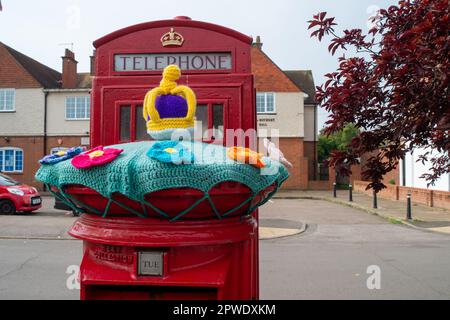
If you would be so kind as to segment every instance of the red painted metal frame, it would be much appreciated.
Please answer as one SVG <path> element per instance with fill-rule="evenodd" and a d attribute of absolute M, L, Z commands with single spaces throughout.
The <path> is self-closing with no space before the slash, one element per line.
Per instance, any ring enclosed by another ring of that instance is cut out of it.
<path fill-rule="evenodd" d="M 145 30 L 170 26 L 173 27 L 185 27 L 196 28 L 202 30 L 207 30 L 219 33 L 243 42 L 250 45 L 252 42 L 252 38 L 248 36 L 229 28 L 214 24 L 201 21 L 197 21 L 188 19 L 172 19 L 168 20 L 162 20 L 143 23 L 124 28 L 111 33 L 95 41 L 93 45 L 97 48 L 107 44 L 119 38 Z M 191 39 L 186 39 L 186 35 L 184 33 L 185 41 L 189 41 Z"/>
<path fill-rule="evenodd" d="M 119 137 L 117 131 L 119 127 L 115 115 L 114 107 L 118 101 L 142 101 L 148 89 L 158 85 L 160 78 L 146 76 L 141 79 L 135 79 L 139 77 L 130 77 L 98 78 L 94 79 L 94 89 L 92 93 L 92 97 L 93 105 L 92 109 L 91 136 L 93 146 L 100 145 L 109 145 L 117 143 L 115 137 Z M 253 91 L 253 80 L 251 75 L 230 75 L 225 78 L 231 78 L 232 82 L 226 83 L 224 81 L 225 76 L 209 75 L 196 76 L 182 77 L 179 83 L 189 85 L 195 92 L 199 101 L 207 100 L 214 101 L 227 101 L 227 115 L 223 122 L 227 124 L 226 129 L 243 129 L 244 131 L 255 128 L 255 111 L 244 106 L 248 105 L 252 106 L 254 102 Z"/>
<path fill-rule="evenodd" d="M 257 262 L 253 250 L 256 241 L 257 225 L 256 219 L 250 216 L 245 219 L 231 219 L 224 221 L 186 221 L 175 224 L 164 221 L 151 221 L 147 219 L 126 218 L 118 219 L 105 219 L 95 216 L 83 215 L 74 225 L 69 234 L 84 241 L 84 253 L 80 271 L 81 299 L 224 299 L 228 300 L 249 299 L 257 299 L 257 282 L 254 282 Z M 137 276 L 138 253 L 143 251 L 163 252 L 163 276 Z"/>
<path fill-rule="evenodd" d="M 152 51 L 152 53 L 168 54 L 195 53 L 230 53 L 232 60 L 232 68 L 228 70 L 229 69 L 217 70 L 190 70 L 188 71 L 184 70 L 183 73 L 190 74 L 229 74 L 234 73 L 237 68 L 236 62 L 236 54 L 234 49 L 224 48 L 219 51 L 207 48 L 201 49 L 197 49 L 189 52 L 181 51 L 180 52 L 168 51 L 171 49 L 163 48 L 157 48 Z M 153 75 L 160 76 L 162 71 L 151 70 L 135 71 L 116 71 L 114 67 L 114 59 L 115 55 L 122 54 L 147 54 L 149 51 L 123 50 L 113 50 L 110 54 L 109 58 L 111 62 L 112 60 L 111 69 L 112 67 L 111 76 L 132 76 Z"/>
<path fill-rule="evenodd" d="M 135 119 L 137 106 L 142 106 L 144 101 L 138 100 L 119 100 L 115 101 L 114 116 L 115 130 L 114 128 L 115 135 L 115 139 L 116 143 L 124 143 L 138 141 L 136 138 L 136 123 Z M 222 105 L 223 109 L 223 128 L 229 128 L 228 123 L 229 110 L 228 112 L 229 104 L 228 99 L 201 99 L 197 101 L 197 105 L 202 105 L 206 104 L 208 113 L 208 129 L 213 129 L 213 109 L 214 105 Z M 120 116 L 120 112 L 122 107 L 130 107 L 130 141 L 120 140 L 120 129 L 121 125 Z M 225 135 L 222 140 L 200 139 L 202 141 L 208 143 L 220 143 L 226 144 Z"/>
<path fill-rule="evenodd" d="M 275 184 L 268 187 L 254 196 L 250 188 L 237 182 L 227 181 L 214 186 L 208 193 L 210 198 L 222 218 L 228 218 L 247 215 L 249 209 L 255 207 L 260 203 L 266 199 L 268 194 L 272 193 L 276 188 Z M 145 201 L 149 203 L 153 206 L 166 213 L 166 219 L 172 219 L 178 216 L 179 213 L 190 207 L 206 195 L 200 190 L 189 188 L 176 188 L 157 191 L 145 195 Z M 80 185 L 68 185 L 64 187 L 64 193 L 69 194 L 73 199 L 77 201 L 78 206 L 83 208 L 88 213 L 95 214 L 99 211 L 103 216 L 105 207 L 106 207 L 110 199 L 104 197 L 94 190 Z M 156 219 L 164 218 L 148 204 L 144 204 L 138 201 L 134 201 L 119 193 L 113 193 L 111 199 L 125 205 L 135 212 L 128 211 L 113 202 L 110 205 L 106 216 L 109 217 L 136 217 L 135 211 L 144 216 Z M 203 220 L 218 219 L 207 199 L 205 199 L 194 208 L 184 215 L 182 220 Z M 54 187 L 51 189 L 56 192 L 61 191 Z M 239 208 L 231 212 L 231 210 L 238 207 Z"/>
<path fill-rule="evenodd" d="M 259 299 L 259 283 L 257 210 L 253 215 L 244 219 L 230 217 L 230 219 L 169 222 L 154 218 L 120 217 L 103 218 L 86 214 L 76 222 L 69 234 L 84 240 L 84 255 L 81 267 L 81 299 L 111 298 L 116 299 L 164 299 L 171 298 L 255 299 Z M 231 29 L 208 23 L 183 19 L 175 19 L 144 23 L 116 31 L 94 42 L 96 49 L 95 74 L 91 96 L 91 146 L 118 144 L 120 135 L 120 121 L 119 106 L 140 104 L 148 90 L 159 85 L 161 72 L 150 71 L 128 72 L 115 72 L 114 67 L 114 55 L 136 53 L 170 53 L 229 52 L 232 57 L 232 69 L 212 71 L 185 70 L 178 83 L 190 86 L 195 92 L 199 102 L 224 104 L 224 129 L 240 129 L 244 131 L 256 128 L 256 116 L 254 86 L 251 70 L 251 38 Z M 137 276 L 137 254 L 141 251 L 160 251 L 164 253 L 164 275 L 160 277 Z M 162 47 L 160 37 L 172 28 L 183 35 L 185 41 L 181 47 Z M 255 141 L 249 141 L 248 145 L 256 145 Z M 120 262 L 132 261 L 129 265 Z"/>

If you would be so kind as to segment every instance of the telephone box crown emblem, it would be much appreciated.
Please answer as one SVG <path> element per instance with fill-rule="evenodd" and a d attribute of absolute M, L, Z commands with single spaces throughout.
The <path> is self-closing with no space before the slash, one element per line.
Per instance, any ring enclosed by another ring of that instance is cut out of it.
<path fill-rule="evenodd" d="M 161 41 L 161 42 L 164 47 L 167 46 L 182 46 L 182 45 L 184 41 L 184 37 L 179 33 L 174 31 L 174 28 L 171 28 L 171 30 L 162 36 Z"/>

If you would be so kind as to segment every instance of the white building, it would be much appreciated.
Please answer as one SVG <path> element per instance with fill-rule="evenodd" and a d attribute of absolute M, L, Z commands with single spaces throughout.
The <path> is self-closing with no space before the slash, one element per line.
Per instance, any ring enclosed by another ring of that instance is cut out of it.
<path fill-rule="evenodd" d="M 412 153 L 407 154 L 404 161 L 401 161 L 400 168 L 400 184 L 404 186 L 444 191 L 450 191 L 450 173 L 441 176 L 437 182 L 432 186 L 427 186 L 428 182 L 424 179 L 420 178 L 423 174 L 430 173 L 431 162 L 428 162 L 424 164 L 420 161 L 416 161 L 427 151 L 424 149 L 417 149 Z M 436 151 L 433 155 L 437 155 Z"/>

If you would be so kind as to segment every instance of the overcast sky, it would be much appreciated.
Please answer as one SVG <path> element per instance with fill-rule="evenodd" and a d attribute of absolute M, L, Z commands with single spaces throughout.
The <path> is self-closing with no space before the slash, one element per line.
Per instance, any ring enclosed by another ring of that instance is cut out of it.
<path fill-rule="evenodd" d="M 89 57 L 92 53 L 94 40 L 117 29 L 142 22 L 172 18 L 179 15 L 186 15 L 194 19 L 223 25 L 254 37 L 260 35 L 264 44 L 262 49 L 283 69 L 312 69 L 317 86 L 323 82 L 323 74 L 336 70 L 336 58 L 328 54 L 326 42 L 320 43 L 315 39 L 310 39 L 306 22 L 317 12 L 326 11 L 337 19 L 340 28 L 361 28 L 366 32 L 368 28 L 368 18 L 379 8 L 386 8 L 397 0 L 237 0 L 220 1 L 214 0 L 125 0 L 1 0 L 4 9 L 0 14 L 0 41 L 61 72 L 61 57 L 66 43 L 74 43 L 74 49 L 79 65 L 79 72 L 89 71 Z M 326 118 L 326 112 L 322 110 L 318 113 L 321 127 Z"/>

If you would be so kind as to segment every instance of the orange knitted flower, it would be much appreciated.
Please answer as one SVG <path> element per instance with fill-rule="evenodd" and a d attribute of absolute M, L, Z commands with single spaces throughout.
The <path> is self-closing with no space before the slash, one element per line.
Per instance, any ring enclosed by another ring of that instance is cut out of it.
<path fill-rule="evenodd" d="M 266 165 L 262 159 L 263 155 L 264 154 L 258 153 L 247 148 L 241 147 L 232 147 L 227 149 L 227 155 L 229 158 L 234 160 L 238 162 L 249 164 L 258 168 L 262 168 L 266 166 Z"/>

